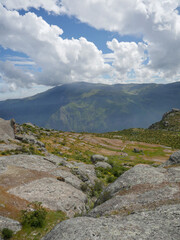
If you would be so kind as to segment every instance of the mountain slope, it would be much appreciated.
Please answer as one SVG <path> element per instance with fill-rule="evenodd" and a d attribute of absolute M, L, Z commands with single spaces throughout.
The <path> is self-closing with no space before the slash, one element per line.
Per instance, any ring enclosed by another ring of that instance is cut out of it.
<path fill-rule="evenodd" d="M 0 102 L 0 117 L 7 119 L 14 118 L 20 123 L 25 122 L 31 122 L 39 126 L 68 131 L 77 131 L 100 132 L 120 130 L 125 128 L 140 127 L 147 127 L 154 122 L 159 121 L 163 113 L 168 111 L 172 108 L 180 108 L 180 82 L 165 85 L 161 84 L 122 84 L 110 85 L 83 83 L 76 83 L 59 86 L 42 93 L 29 98 L 14 100 L 9 100 Z"/>

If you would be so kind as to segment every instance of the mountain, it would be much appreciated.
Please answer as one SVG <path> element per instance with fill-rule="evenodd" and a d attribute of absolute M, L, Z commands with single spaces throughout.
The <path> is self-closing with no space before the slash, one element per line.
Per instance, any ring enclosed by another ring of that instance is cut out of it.
<path fill-rule="evenodd" d="M 164 114 L 161 121 L 155 123 L 150 126 L 149 129 L 162 130 L 172 131 L 176 131 L 179 132 L 180 130 L 180 109 L 175 109 L 173 108 L 172 110 Z"/>
<path fill-rule="evenodd" d="M 15 118 L 17 122 L 21 123 L 26 122 L 31 122 L 39 126 L 67 131 L 74 131 L 78 132 L 82 131 L 91 132 L 103 132 L 120 130 L 126 128 L 143 127 L 147 127 L 154 122 L 159 121 L 163 113 L 168 111 L 173 108 L 180 108 L 180 82 L 170 83 L 172 84 L 121 84 L 111 85 L 84 83 L 81 82 L 77 83 L 67 84 L 56 87 L 47 91 L 28 98 L 2 101 L 0 103 L 0 117 L 6 119 Z"/>

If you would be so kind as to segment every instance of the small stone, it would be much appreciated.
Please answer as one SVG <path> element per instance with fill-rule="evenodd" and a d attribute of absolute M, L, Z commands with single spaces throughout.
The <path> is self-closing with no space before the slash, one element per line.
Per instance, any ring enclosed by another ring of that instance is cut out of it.
<path fill-rule="evenodd" d="M 101 155 L 92 155 L 91 158 L 91 162 L 94 164 L 97 162 L 101 161 L 104 162 L 108 161 L 108 158 Z"/>
<path fill-rule="evenodd" d="M 105 169 L 110 168 L 111 170 L 112 166 L 111 165 L 105 162 L 97 162 L 95 165 L 95 167 L 98 167 L 96 168 L 100 167 Z"/>

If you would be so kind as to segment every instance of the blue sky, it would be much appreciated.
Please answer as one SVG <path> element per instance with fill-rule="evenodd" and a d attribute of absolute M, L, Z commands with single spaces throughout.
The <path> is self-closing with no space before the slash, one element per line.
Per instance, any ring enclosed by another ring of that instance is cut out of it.
<path fill-rule="evenodd" d="M 164 83 L 179 81 L 180 75 L 180 52 L 179 48 L 180 36 L 180 20 L 179 9 L 180 1 L 175 0 L 167 1 L 153 0 L 149 1 L 137 0 L 72 0 L 39 0 L 0 0 L 0 100 L 11 98 L 20 98 L 32 95 L 58 85 L 80 81 L 111 84 L 118 83 L 147 83 L 151 82 Z"/>

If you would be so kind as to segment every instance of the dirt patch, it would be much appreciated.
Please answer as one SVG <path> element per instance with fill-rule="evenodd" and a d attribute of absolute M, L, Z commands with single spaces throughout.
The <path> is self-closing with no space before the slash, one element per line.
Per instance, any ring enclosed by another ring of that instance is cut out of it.
<path fill-rule="evenodd" d="M 11 194 L 6 192 L 4 188 L 0 186 L 0 215 L 6 217 L 11 218 L 17 220 L 19 220 L 20 215 L 20 211 L 26 208 L 29 203 L 29 202 L 25 200 Z"/>
<path fill-rule="evenodd" d="M 117 150 L 122 150 L 126 144 L 121 140 L 117 139 L 110 139 L 98 137 L 90 136 L 86 135 L 83 140 L 87 143 L 90 144 L 100 145 L 102 147 L 106 147 L 111 148 Z"/>
<path fill-rule="evenodd" d="M 1 174 L 0 177 L 0 186 L 1 186 L 5 189 L 7 189 L 15 187 L 22 184 L 28 183 L 32 181 L 46 177 L 54 177 L 48 173 L 44 172 L 37 171 L 35 170 L 31 170 L 15 166 L 8 166 L 6 171 Z"/>

